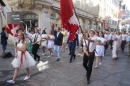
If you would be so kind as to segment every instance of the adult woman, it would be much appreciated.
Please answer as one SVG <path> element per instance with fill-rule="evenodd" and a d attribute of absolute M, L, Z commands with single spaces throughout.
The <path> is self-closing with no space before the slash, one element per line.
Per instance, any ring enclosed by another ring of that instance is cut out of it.
<path fill-rule="evenodd" d="M 47 37 L 48 37 L 44 29 L 41 36 L 41 42 L 43 53 L 42 55 L 45 55 L 45 49 L 47 45 Z"/>
<path fill-rule="evenodd" d="M 29 67 L 34 66 L 35 66 L 36 63 L 32 56 L 26 51 L 27 47 L 27 41 L 26 43 L 24 33 L 19 33 L 19 40 L 17 46 L 15 46 L 16 52 L 16 58 L 12 61 L 11 65 L 12 64 L 15 69 L 13 79 L 11 80 L 9 80 L 6 82 L 14 84 L 19 71 L 19 68 L 26 68 L 27 74 L 27 75 L 24 79 L 24 80 L 28 80 L 30 78 L 30 74 Z"/>
<path fill-rule="evenodd" d="M 48 50 L 50 51 L 50 55 L 47 57 L 49 57 L 53 54 L 53 50 L 52 50 L 54 46 L 54 42 L 55 36 L 53 35 L 53 31 L 51 30 L 48 37 Z"/>
<path fill-rule="evenodd" d="M 82 41 L 81 43 L 83 35 L 81 31 L 79 31 L 78 33 L 79 45 L 81 49 L 82 47 Z"/>
<path fill-rule="evenodd" d="M 65 45 L 67 41 L 66 39 L 67 33 L 63 27 L 61 32 L 63 35 L 63 37 L 62 48 L 63 53 L 65 50 Z"/>
<path fill-rule="evenodd" d="M 122 41 L 122 38 L 119 31 L 118 31 L 116 35 L 115 33 L 113 45 L 112 56 L 113 58 L 117 58 L 118 56 L 119 49 Z"/>
<path fill-rule="evenodd" d="M 99 67 L 97 66 L 102 64 L 102 57 L 104 56 L 104 52 L 105 50 L 104 46 L 106 43 L 106 39 L 104 37 L 103 32 L 99 32 L 99 37 L 97 37 L 97 42 L 95 55 L 96 57 L 96 64 L 95 68 L 97 68 Z M 99 62 L 100 62 L 100 63 L 99 64 Z"/>

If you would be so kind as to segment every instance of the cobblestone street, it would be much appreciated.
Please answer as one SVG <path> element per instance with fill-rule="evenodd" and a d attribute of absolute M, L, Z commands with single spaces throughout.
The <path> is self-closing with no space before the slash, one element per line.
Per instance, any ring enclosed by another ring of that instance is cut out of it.
<path fill-rule="evenodd" d="M 91 84 L 89 85 L 87 85 L 86 80 L 85 74 L 86 74 L 85 70 L 82 65 L 82 56 L 78 56 L 76 58 L 76 60 L 71 63 L 69 63 L 69 54 L 68 56 L 69 51 L 67 50 L 63 53 L 61 53 L 61 60 L 58 62 L 56 62 L 56 58 L 55 52 L 52 57 L 42 56 L 42 51 L 40 48 L 39 53 L 40 56 L 41 54 L 41 61 L 34 67 L 30 68 L 31 74 L 31 78 L 27 81 L 23 81 L 24 77 L 26 76 L 25 71 L 24 69 L 21 69 L 17 78 L 16 83 L 17 84 L 13 85 L 6 83 L 7 80 L 12 79 L 14 69 L 11 64 L 11 62 L 13 59 L 14 58 L 10 58 L 4 59 L 0 57 L 0 86 L 130 86 L 130 57 L 126 56 L 127 53 L 126 52 L 122 54 L 120 50 L 119 58 L 117 60 L 113 60 L 111 56 L 111 51 L 112 50 L 108 49 L 106 54 L 104 58 L 103 59 L 103 64 L 97 69 L 93 69 L 91 80 Z M 7 51 L 11 51 L 14 55 L 14 51 L 13 46 L 8 46 L 8 47 Z M 79 48 L 76 52 L 77 55 L 78 55 L 80 50 Z M 48 54 L 50 52 L 47 52 L 47 56 Z M 94 64 L 95 66 L 95 61 Z M 0 48 L 1 50 L 1 46 Z"/>

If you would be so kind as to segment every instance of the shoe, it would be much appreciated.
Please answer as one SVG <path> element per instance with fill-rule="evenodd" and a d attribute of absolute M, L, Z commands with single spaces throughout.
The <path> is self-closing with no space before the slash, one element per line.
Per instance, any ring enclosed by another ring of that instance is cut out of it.
<path fill-rule="evenodd" d="M 97 66 L 94 67 L 95 69 L 99 67 Z"/>
<path fill-rule="evenodd" d="M 45 53 L 41 54 L 44 55 L 45 55 Z"/>
<path fill-rule="evenodd" d="M 15 81 L 11 80 L 9 80 L 6 82 L 13 84 L 15 84 Z"/>
<path fill-rule="evenodd" d="M 87 84 L 90 84 L 90 80 L 87 80 Z"/>
<path fill-rule="evenodd" d="M 27 76 L 23 79 L 26 80 L 27 80 L 31 77 L 29 76 Z"/>
<path fill-rule="evenodd" d="M 90 84 L 90 79 L 91 78 L 87 77 L 87 84 Z"/>
<path fill-rule="evenodd" d="M 72 60 L 70 60 L 70 63 L 72 63 Z"/>
<path fill-rule="evenodd" d="M 60 61 L 60 58 L 58 58 L 57 61 Z"/>
<path fill-rule="evenodd" d="M 48 57 L 50 57 L 49 55 Z"/>
<path fill-rule="evenodd" d="M 70 54 L 71 53 L 67 54 L 70 55 Z"/>
<path fill-rule="evenodd" d="M 40 55 L 38 58 L 38 61 L 40 61 Z"/>
<path fill-rule="evenodd" d="M 102 63 L 99 63 L 99 65 L 102 65 Z"/>
<path fill-rule="evenodd" d="M 74 57 L 74 61 L 76 57 L 76 56 L 75 54 Z"/>

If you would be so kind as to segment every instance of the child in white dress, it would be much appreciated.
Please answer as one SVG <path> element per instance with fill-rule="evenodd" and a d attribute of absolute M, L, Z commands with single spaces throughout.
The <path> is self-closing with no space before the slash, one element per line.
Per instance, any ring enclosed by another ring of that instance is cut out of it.
<path fill-rule="evenodd" d="M 41 36 L 41 42 L 43 53 L 42 55 L 45 55 L 45 49 L 47 45 L 47 39 L 48 35 L 46 33 L 44 29 Z"/>
<path fill-rule="evenodd" d="M 48 37 L 48 50 L 50 51 L 50 55 L 47 57 L 49 57 L 53 54 L 53 50 L 52 50 L 54 46 L 54 42 L 55 36 L 54 37 L 53 33 L 51 29 L 49 36 Z"/>
<path fill-rule="evenodd" d="M 99 67 L 97 66 L 102 64 L 102 57 L 104 57 L 104 52 L 105 50 L 104 45 L 106 44 L 106 40 L 103 35 L 103 32 L 99 32 L 99 37 L 97 37 L 97 42 L 95 55 L 96 57 L 96 64 L 95 68 L 97 68 Z M 99 62 L 100 62 L 100 63 L 99 64 Z"/>
<path fill-rule="evenodd" d="M 27 50 L 26 52 L 27 48 L 27 41 L 26 43 L 24 33 L 20 33 L 19 36 L 19 40 L 17 44 L 17 46 L 15 46 L 16 52 L 16 56 L 12 62 L 11 64 L 12 64 L 15 69 L 13 79 L 11 80 L 6 81 L 9 83 L 15 84 L 15 81 L 18 74 L 20 68 L 26 68 L 27 74 L 27 75 L 24 79 L 24 80 L 28 80 L 30 78 L 30 74 L 29 67 L 35 66 L 36 62 L 33 58 L 29 53 Z"/>

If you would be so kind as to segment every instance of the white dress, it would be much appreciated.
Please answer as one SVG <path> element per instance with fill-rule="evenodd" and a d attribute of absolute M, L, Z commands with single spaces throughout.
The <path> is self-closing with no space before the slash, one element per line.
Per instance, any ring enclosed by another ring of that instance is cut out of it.
<path fill-rule="evenodd" d="M 43 38 L 47 38 L 48 37 L 47 34 L 42 34 L 41 36 L 42 42 L 41 40 L 41 45 L 45 47 L 47 46 L 47 40 Z"/>
<path fill-rule="evenodd" d="M 30 55 L 28 51 L 27 51 L 24 53 L 21 52 L 23 51 L 17 51 L 17 57 L 15 58 L 14 59 L 11 64 L 12 64 L 14 68 L 28 68 L 34 66 L 35 66 L 36 62 L 32 56 Z M 17 44 L 17 47 L 22 48 L 24 47 L 24 44 L 21 42 Z"/>
<path fill-rule="evenodd" d="M 112 56 L 113 58 L 117 58 L 117 54 L 119 50 L 120 46 L 120 44 L 121 36 L 119 35 L 115 35 L 115 37 L 113 37 L 118 39 L 116 40 L 114 40 L 113 45 Z"/>
<path fill-rule="evenodd" d="M 48 49 L 50 49 L 54 47 L 54 41 L 55 37 L 52 35 L 53 36 L 49 36 L 51 40 L 48 40 Z"/>
<path fill-rule="evenodd" d="M 83 34 L 81 32 L 79 35 L 78 33 L 79 44 L 81 47 L 81 41 Z"/>
<path fill-rule="evenodd" d="M 105 49 L 104 45 L 96 45 L 96 49 L 95 56 L 100 56 L 104 57 L 104 53 Z M 98 38 L 96 39 L 101 41 L 101 43 L 105 43 L 106 39 L 105 38 L 97 37 Z"/>

